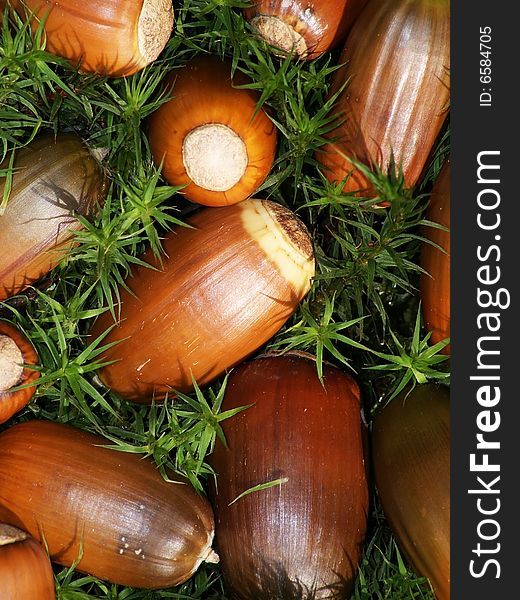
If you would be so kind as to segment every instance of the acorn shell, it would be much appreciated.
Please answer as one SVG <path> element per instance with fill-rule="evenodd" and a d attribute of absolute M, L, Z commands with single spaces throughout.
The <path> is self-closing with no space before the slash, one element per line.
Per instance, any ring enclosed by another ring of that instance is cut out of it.
<path fill-rule="evenodd" d="M 275 127 L 262 108 L 255 114 L 260 96 L 253 90 L 234 87 L 250 83 L 247 77 L 238 71 L 231 77 L 231 63 L 212 56 L 201 56 L 192 60 L 183 67 L 172 72 L 165 81 L 165 87 L 173 96 L 151 115 L 148 126 L 148 135 L 153 156 L 157 165 L 162 165 L 162 173 L 169 184 L 186 186 L 181 191 L 188 199 L 201 204 L 213 206 L 223 206 L 239 202 L 252 195 L 266 178 L 271 169 L 275 155 L 277 138 Z"/>
<path fill-rule="evenodd" d="M 172 32 L 174 19 L 172 0 L 135 0 L 131 1 L 111 0 L 91 0 L 87 2 L 79 0 L 15 0 L 10 3 L 22 17 L 33 12 L 35 17 L 30 20 L 32 29 L 36 32 L 41 20 L 44 24 L 47 51 L 67 59 L 82 71 L 115 77 L 128 76 L 150 64 L 158 57 L 168 41 Z"/>
<path fill-rule="evenodd" d="M 109 442 L 104 438 L 62 424 L 40 421 L 32 421 L 15 425 L 0 435 L 0 519 L 23 529 L 39 540 L 45 538 L 52 561 L 69 566 L 82 555 L 77 570 L 121 585 L 154 589 L 170 587 L 182 583 L 192 575 L 203 560 L 216 561 L 216 556 L 211 550 L 214 528 L 212 509 L 207 500 L 197 494 L 190 484 L 172 474 L 173 482 L 166 482 L 152 461 L 137 455 L 104 448 Z"/>
<path fill-rule="evenodd" d="M 70 247 L 73 231 L 81 227 L 76 215 L 90 216 L 104 200 L 106 193 L 105 177 L 99 162 L 91 153 L 78 136 L 71 134 L 44 134 L 16 152 L 11 192 L 5 211 L 0 217 L 0 246 L 3 250 L 0 254 L 0 301 L 19 293 L 53 268 L 65 257 Z M 5 179 L 0 179 L 0 197 L 4 192 Z"/>
<path fill-rule="evenodd" d="M 365 0 L 259 0 L 253 2 L 251 6 L 244 9 L 244 16 L 258 32 L 269 44 L 286 52 L 294 52 L 297 57 L 312 60 L 317 58 L 343 40 L 349 28 L 366 2 Z"/>
<path fill-rule="evenodd" d="M 378 168 L 387 173 L 394 159 L 397 170 L 402 169 L 405 187 L 413 187 L 419 179 L 448 113 L 449 102 L 450 34 L 450 0 L 370 0 L 348 34 L 339 64 L 347 63 L 334 74 L 331 89 L 331 95 L 337 92 L 344 83 L 348 82 L 338 98 L 332 113 L 342 122 L 328 136 L 332 141 L 318 150 L 316 157 L 329 181 L 338 183 L 348 177 L 343 190 L 367 196 L 374 193 L 367 176 L 350 162 L 350 157 L 373 169 Z"/>
<path fill-rule="evenodd" d="M 41 600 L 55 600 L 54 575 L 48 558 L 42 547 L 29 534 L 11 526 L 0 522 L 0 587 L 2 600 L 26 600 L 30 598 Z"/>
<path fill-rule="evenodd" d="M 249 408 L 222 422 L 227 448 L 219 440 L 208 461 L 217 473 L 217 490 L 213 489 L 210 497 L 215 509 L 217 546 L 220 554 L 224 581 L 232 597 L 240 600 L 349 598 L 356 574 L 365 532 L 368 507 L 368 492 L 364 459 L 364 427 L 361 420 L 359 387 L 351 377 L 333 366 L 325 365 L 323 386 L 317 375 L 315 362 L 304 355 L 289 353 L 281 356 L 265 356 L 239 366 L 230 374 L 222 407 L 223 412 L 245 406 Z M 284 483 L 248 494 L 232 503 L 240 494 L 254 486 L 279 479 L 287 479 Z"/>
<path fill-rule="evenodd" d="M 373 428 L 373 459 L 375 479 L 382 507 L 401 548 L 418 573 L 429 578 L 438 600 L 449 600 L 450 596 L 450 421 L 449 388 L 434 384 L 417 385 L 407 397 L 404 392 L 377 413 Z"/>
<path fill-rule="evenodd" d="M 99 371 L 101 381 L 126 399 L 146 403 L 173 391 L 192 391 L 194 378 L 200 386 L 205 384 L 245 358 L 269 340 L 283 325 L 309 290 L 314 272 L 313 247 L 306 229 L 291 211 L 273 202 L 264 200 L 248 200 L 231 206 L 203 209 L 187 220 L 191 228 L 180 227 L 165 237 L 163 244 L 166 255 L 161 266 L 149 250 L 142 258 L 160 270 L 138 267 L 126 282 L 132 293 L 121 288 L 121 320 L 102 342 L 107 344 L 122 340 L 104 353 L 101 360 L 117 361 Z M 111 315 L 105 312 L 95 324 L 91 335 L 96 338 L 113 324 Z"/>
<path fill-rule="evenodd" d="M 422 309 L 427 329 L 432 332 L 431 340 L 432 344 L 436 343 L 450 337 L 450 192 L 450 165 L 448 161 L 441 170 L 433 187 L 426 216 L 427 219 L 442 226 L 448 230 L 430 227 L 424 227 L 422 234 L 438 247 L 428 243 L 423 243 L 421 255 L 421 266 L 429 274 L 421 274 L 420 284 Z M 451 353 L 449 344 L 442 351 L 447 354 Z"/>
<path fill-rule="evenodd" d="M 17 328 L 6 321 L 0 319 L 0 424 L 4 423 L 20 410 L 28 404 L 34 394 L 36 387 L 32 386 L 19 390 L 11 391 L 12 388 L 33 383 L 39 378 L 40 374 L 37 370 L 32 370 L 29 366 L 38 364 L 38 355 L 27 337 Z"/>

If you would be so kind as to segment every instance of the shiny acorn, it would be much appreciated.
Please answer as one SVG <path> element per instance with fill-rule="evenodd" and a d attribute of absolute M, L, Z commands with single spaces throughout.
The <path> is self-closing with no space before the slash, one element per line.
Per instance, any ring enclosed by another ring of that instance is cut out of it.
<path fill-rule="evenodd" d="M 185 186 L 181 191 L 189 200 L 201 204 L 213 206 L 224 206 L 244 200 L 254 193 L 270 172 L 275 155 L 277 138 L 275 126 L 262 108 L 256 112 L 260 95 L 252 89 L 238 88 L 250 82 L 247 77 L 237 70 L 231 77 L 232 64 L 217 57 L 204 55 L 193 59 L 181 68 L 172 72 L 166 79 L 164 90 L 172 96 L 149 117 L 148 134 L 152 154 L 157 165 L 162 165 L 162 174 L 171 185 Z"/>
<path fill-rule="evenodd" d="M 19 293 L 55 267 L 66 255 L 70 247 L 73 232 L 82 226 L 75 215 L 91 216 L 104 200 L 106 193 L 106 179 L 100 163 L 79 137 L 73 134 L 43 134 L 16 152 L 11 190 L 5 211 L 0 216 L 0 246 L 3 250 L 0 254 L 0 301 Z M 4 177 L 0 181 L 0 196 L 4 193 L 5 181 Z"/>
<path fill-rule="evenodd" d="M 312 60 L 317 58 L 343 40 L 350 26 L 355 20 L 367 0 L 254 0 L 250 6 L 244 9 L 244 16 L 251 24 L 254 29 L 271 45 L 288 53 L 293 52 L 296 57 Z"/>
<path fill-rule="evenodd" d="M 36 389 L 34 385 L 23 389 L 11 391 L 16 387 L 35 383 L 39 376 L 39 371 L 29 368 L 38 364 L 38 356 L 34 348 L 28 339 L 19 329 L 8 322 L 0 319 L 0 424 L 5 422 L 29 403 Z"/>
<path fill-rule="evenodd" d="M 30 421 L 15 425 L 0 434 L 0 520 L 23 529 L 39 540 L 45 539 L 52 561 L 68 567 L 81 557 L 77 570 L 111 582 L 133 587 L 153 589 L 164 588 L 184 583 L 196 570 L 202 562 L 217 562 L 218 558 L 211 548 L 214 532 L 214 522 L 212 510 L 207 499 L 197 494 L 189 482 L 169 473 L 172 482 L 166 482 L 150 459 L 104 447 L 109 443 L 105 438 L 66 425 L 43 421 Z"/>
<path fill-rule="evenodd" d="M 179 227 L 165 237 L 163 243 L 165 254 L 160 264 L 149 250 L 142 258 L 156 268 L 137 267 L 125 282 L 131 291 L 120 288 L 120 320 L 104 339 L 103 344 L 118 342 L 102 354 L 101 360 L 116 361 L 97 372 L 103 383 L 126 399 L 146 404 L 175 391 L 187 392 L 193 390 L 193 378 L 200 385 L 207 383 L 254 352 L 274 335 L 293 313 L 310 288 L 314 270 L 313 246 L 306 228 L 291 211 L 271 201 L 250 199 L 230 206 L 203 209 L 187 220 L 190 227 Z M 104 333 L 114 322 L 109 312 L 100 315 L 91 332 L 93 339 Z"/>
<path fill-rule="evenodd" d="M 409 394 L 405 391 L 378 412 L 373 425 L 372 448 L 375 481 L 383 510 L 403 552 L 419 574 L 429 578 L 438 600 L 449 600 L 450 596 L 450 396 L 448 387 L 436 384 L 423 384 L 415 387 Z"/>
<path fill-rule="evenodd" d="M 324 175 L 332 182 L 338 183 L 345 180 L 344 191 L 364 196 L 374 195 L 374 190 L 366 173 L 351 162 L 352 158 L 373 170 L 378 169 L 386 173 L 394 166 L 397 171 L 402 170 L 405 187 L 413 187 L 419 179 L 448 113 L 450 93 L 449 80 L 450 56 L 450 0 L 369 0 L 348 35 L 339 62 L 342 66 L 333 76 L 330 94 L 335 94 L 346 83 L 332 110 L 339 123 L 327 136 L 331 141 L 317 151 L 316 158 L 322 165 Z"/>
<path fill-rule="evenodd" d="M 448 161 L 442 168 L 433 187 L 426 216 L 428 220 L 441 226 L 443 228 L 424 227 L 423 234 L 430 242 L 423 242 L 421 254 L 421 266 L 427 272 L 421 274 L 420 285 L 422 309 L 427 329 L 432 332 L 431 341 L 434 344 L 450 337 L 450 191 L 450 165 Z M 444 353 L 449 354 L 450 346 L 443 348 Z"/>
<path fill-rule="evenodd" d="M 0 592 L 2 600 L 27 600 L 31 598 L 42 600 L 55 600 L 55 591 L 53 571 L 47 555 L 42 546 L 24 531 L 0 522 Z"/>
<path fill-rule="evenodd" d="M 30 21 L 33 31 L 37 30 L 42 21 L 45 34 L 47 51 L 68 60 L 81 71 L 114 77 L 128 76 L 142 69 L 157 59 L 167 43 L 172 32 L 174 19 L 172 0 L 90 0 L 86 3 L 75 0 L 10 0 L 11 5 L 23 18 L 34 13 Z"/>
<path fill-rule="evenodd" d="M 304 353 L 288 353 L 278 356 L 262 356 L 234 369 L 229 378 L 222 407 L 223 411 L 249 406 L 244 410 L 222 422 L 227 448 L 219 440 L 208 460 L 218 476 L 210 497 L 215 511 L 217 543 L 225 586 L 234 600 L 303 599 L 349 599 L 356 575 L 366 528 L 368 507 L 368 491 L 364 452 L 366 430 L 361 420 L 359 387 L 351 376 L 330 365 L 324 365 L 323 386 L 318 377 L 315 361 Z M 253 487 L 275 480 L 283 480 L 277 485 L 252 492 L 237 499 L 239 495 Z"/>

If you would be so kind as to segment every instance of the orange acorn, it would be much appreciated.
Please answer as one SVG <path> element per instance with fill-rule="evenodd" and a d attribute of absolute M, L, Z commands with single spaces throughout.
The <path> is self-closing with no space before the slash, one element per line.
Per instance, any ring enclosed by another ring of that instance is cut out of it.
<path fill-rule="evenodd" d="M 66 255 L 71 245 L 74 232 L 82 226 L 76 215 L 91 216 L 104 200 L 106 193 L 106 178 L 99 162 L 78 136 L 71 134 L 43 134 L 16 152 L 12 185 L 7 205 L 0 219 L 0 301 L 20 292 L 58 265 Z M 4 191 L 5 179 L 0 181 L 0 198 Z"/>
<path fill-rule="evenodd" d="M 315 266 L 312 242 L 305 227 L 291 211 L 271 201 L 250 199 L 230 206 L 203 209 L 188 219 L 189 227 L 178 227 L 164 238 L 165 257 L 160 264 L 149 250 L 142 259 L 155 265 L 156 270 L 138 266 L 125 282 L 129 289 L 120 288 L 121 320 L 102 341 L 107 344 L 118 342 L 103 353 L 102 360 L 115 361 L 98 372 L 104 384 L 128 400 L 147 403 L 175 391 L 187 392 L 193 389 L 193 377 L 200 386 L 211 381 L 258 349 L 276 333 L 293 313 L 310 288 Z M 98 317 L 91 335 L 96 338 L 113 325 L 112 316 L 107 312 Z"/>
<path fill-rule="evenodd" d="M 172 0 L 90 0 L 86 2 L 79 0 L 11 0 L 11 4 L 22 17 L 34 13 L 30 23 L 34 32 L 43 20 L 47 51 L 67 59 L 82 71 L 115 77 L 127 76 L 145 67 L 156 59 L 168 41 L 172 32 L 174 18 Z"/>
<path fill-rule="evenodd" d="M 35 382 L 39 376 L 39 372 L 27 366 L 38 364 L 38 355 L 29 341 L 18 329 L 6 321 L 0 319 L 0 424 L 5 422 L 21 409 L 28 404 L 35 391 L 35 386 L 30 386 L 20 390 L 11 391 L 12 388 Z"/>
<path fill-rule="evenodd" d="M 232 598 L 243 600 L 349 599 L 356 575 L 366 528 L 369 496 L 366 476 L 364 448 L 365 429 L 361 419 L 359 387 L 351 376 L 330 365 L 324 365 L 323 382 L 318 378 L 315 360 L 301 353 L 290 352 L 280 356 L 266 355 L 242 364 L 230 374 L 222 407 L 224 411 L 249 406 L 223 423 L 226 447 L 219 439 L 209 459 L 218 477 L 212 493 L 216 522 L 216 539 L 221 557 L 223 578 Z M 274 479 L 281 479 L 283 483 L 267 489 L 256 491 L 233 502 L 242 492 Z"/>
<path fill-rule="evenodd" d="M 47 555 L 42 547 L 30 536 L 25 531 L 0 522 L 0 595 L 3 600 L 26 600 L 30 599 L 45 600 L 55 600 L 55 590 L 53 572 Z"/>
<path fill-rule="evenodd" d="M 372 441 L 374 473 L 379 496 L 384 513 L 403 551 L 418 573 L 429 578 L 434 589 L 437 600 L 449 600 L 450 596 L 450 393 L 448 387 L 430 383 L 416 386 L 410 393 L 403 392 L 378 412 L 374 420 Z"/>
<path fill-rule="evenodd" d="M 445 229 L 429 227 L 424 227 L 424 235 L 431 243 L 423 243 L 421 255 L 421 266 L 428 274 L 421 274 L 420 284 L 422 308 L 427 329 L 432 332 L 431 341 L 434 344 L 450 337 L 450 182 L 450 164 L 448 161 L 442 168 L 434 185 L 427 212 L 427 219 L 440 225 Z M 443 348 L 444 353 L 449 354 L 450 346 Z"/>
<path fill-rule="evenodd" d="M 273 46 L 287 52 L 294 52 L 296 56 L 310 60 L 317 58 L 340 42 L 366 2 L 366 0 L 258 0 L 253 2 L 252 6 L 244 9 L 244 16 L 265 40 Z"/>
<path fill-rule="evenodd" d="M 52 561 L 69 567 L 79 559 L 76 570 L 126 586 L 154 589 L 174 586 L 188 580 L 203 562 L 218 562 L 218 557 L 211 548 L 214 531 L 213 511 L 207 499 L 197 493 L 187 480 L 169 472 L 170 481 L 165 480 L 151 459 L 104 447 L 108 441 L 101 436 L 55 422 L 33 420 L 14 425 L 0 434 L 0 520 L 24 529 L 38 540 L 45 540 Z M 23 600 L 41 600 L 39 595 L 27 595 Z M 0 598 L 4 599 L 0 585 Z"/>
<path fill-rule="evenodd" d="M 172 97 L 150 116 L 148 134 L 153 157 L 158 166 L 162 164 L 162 173 L 169 184 L 186 186 L 182 191 L 188 199 L 198 203 L 213 206 L 221 206 L 236 203 L 252 195 L 268 175 L 273 163 L 276 147 L 276 127 L 261 108 L 255 115 L 259 96 L 253 90 L 234 87 L 250 83 L 245 76 L 237 71 L 231 78 L 231 64 L 211 56 L 202 56 L 194 59 L 179 70 L 171 73 L 165 83 L 172 93 Z"/>
<path fill-rule="evenodd" d="M 402 170 L 405 187 L 413 187 L 419 178 L 448 113 L 449 97 L 450 35 L 450 0 L 370 0 L 349 32 L 339 63 L 347 63 L 334 74 L 330 94 L 336 93 L 346 83 L 338 98 L 333 111 L 341 123 L 329 134 L 330 142 L 317 151 L 316 157 L 329 181 L 338 183 L 346 179 L 344 191 L 362 195 L 373 195 L 373 189 L 367 175 L 350 161 L 354 159 L 372 170 L 379 169 L 385 173 L 395 164 L 397 170 Z"/>

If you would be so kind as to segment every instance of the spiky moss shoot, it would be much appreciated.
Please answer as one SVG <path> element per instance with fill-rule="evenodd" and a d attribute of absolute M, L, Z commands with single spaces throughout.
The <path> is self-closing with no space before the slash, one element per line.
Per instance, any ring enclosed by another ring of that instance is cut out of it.
<path fill-rule="evenodd" d="M 299 57 L 304 58 L 308 53 L 308 49 L 304 37 L 297 32 L 292 26 L 275 16 L 267 16 L 261 15 L 252 19 L 251 24 L 266 41 L 272 46 L 289 53 L 293 52 Z"/>

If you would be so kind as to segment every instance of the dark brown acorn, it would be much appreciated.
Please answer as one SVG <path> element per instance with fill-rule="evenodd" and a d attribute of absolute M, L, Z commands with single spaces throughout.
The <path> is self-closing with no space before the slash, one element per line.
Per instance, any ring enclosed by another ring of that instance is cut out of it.
<path fill-rule="evenodd" d="M 30 342 L 20 330 L 6 321 L 0 319 L 0 424 L 5 422 L 21 409 L 28 404 L 34 394 L 36 387 L 32 386 L 22 389 L 12 391 L 13 388 L 36 382 L 39 376 L 39 372 L 29 367 L 38 364 L 38 355 Z"/>
<path fill-rule="evenodd" d="M 367 0 L 255 0 L 250 7 L 244 9 L 244 16 L 265 40 L 273 46 L 287 52 L 294 52 L 297 57 L 311 60 L 317 58 L 341 41 L 365 4 Z"/>
<path fill-rule="evenodd" d="M 107 439 L 69 426 L 43 421 L 31 421 L 15 425 L 0 434 L 0 520 L 23 529 L 39 540 L 45 539 L 52 561 L 69 567 L 81 556 L 77 569 L 102 579 L 128 586 L 154 589 L 174 586 L 187 580 L 203 561 L 217 562 L 218 558 L 211 549 L 214 531 L 213 513 L 207 500 L 196 493 L 188 482 L 169 473 L 174 482 L 166 482 L 150 459 L 106 448 Z"/>
<path fill-rule="evenodd" d="M 193 378 L 202 386 L 251 354 L 271 338 L 294 312 L 298 304 L 309 290 L 314 272 L 313 248 L 307 230 L 291 211 L 273 202 L 264 200 L 247 200 L 230 206 L 204 209 L 187 220 L 192 227 L 179 227 L 164 239 L 165 257 L 160 265 L 149 250 L 142 259 L 152 263 L 159 270 L 137 267 L 126 283 L 132 292 L 121 289 L 121 320 L 102 343 L 119 342 L 104 353 L 101 359 L 117 361 L 99 371 L 101 381 L 126 399 L 146 403 L 173 391 L 189 391 L 193 389 Z M 114 323 L 110 314 L 104 313 L 95 324 L 91 334 L 96 338 Z"/>
<path fill-rule="evenodd" d="M 316 157 L 324 168 L 324 173 L 330 181 L 338 183 L 347 178 L 343 190 L 361 195 L 373 195 L 374 190 L 367 175 L 350 161 L 354 159 L 372 170 L 379 169 L 387 174 L 394 162 L 397 170 L 402 170 L 405 187 L 413 187 L 419 178 L 448 113 L 449 103 L 450 31 L 450 0 L 369 0 L 350 32 L 339 62 L 344 65 L 334 75 L 330 94 L 335 93 L 346 83 L 336 102 L 333 112 L 340 122 L 327 136 L 332 140 L 317 152 Z"/>
<path fill-rule="evenodd" d="M 31 26 L 34 32 L 42 21 L 46 39 L 46 50 L 67 59 L 81 70 L 114 77 L 127 76 L 145 67 L 157 58 L 170 38 L 174 20 L 172 0 L 135 0 L 131 1 L 111 0 L 89 0 L 85 2 L 77 0 L 8 0 L 22 17 L 32 13 Z"/>
<path fill-rule="evenodd" d="M 289 353 L 279 356 L 264 356 L 236 368 L 229 377 L 222 409 L 226 411 L 247 405 L 253 405 L 222 423 L 228 447 L 219 442 L 209 459 L 217 474 L 217 489 L 211 494 L 216 520 L 216 540 L 221 558 L 224 581 L 233 598 L 242 600 L 301 599 L 346 599 L 350 597 L 365 534 L 368 505 L 368 493 L 364 457 L 364 427 L 361 420 L 359 387 L 351 377 L 333 366 L 325 365 L 323 386 L 317 375 L 315 362 L 305 354 Z M 232 503 L 242 493 L 254 486 L 279 479 L 284 480 L 281 484 L 248 494 Z"/>
<path fill-rule="evenodd" d="M 55 590 L 53 572 L 48 558 L 42 546 L 24 531 L 0 522 L 0 593 L 2 600 L 26 600 L 30 599 L 45 600 L 55 600 Z"/>
<path fill-rule="evenodd" d="M 421 255 L 421 266 L 428 274 L 422 274 L 420 282 L 422 309 L 427 329 L 432 332 L 431 340 L 433 344 L 450 337 L 450 192 L 450 165 L 448 161 L 442 168 L 434 185 L 427 212 L 427 219 L 442 226 L 444 229 L 429 227 L 425 227 L 423 231 L 425 236 L 431 243 L 423 243 Z M 449 354 L 450 346 L 443 348 L 444 353 Z"/>
<path fill-rule="evenodd" d="M 43 134 L 16 153 L 12 186 L 5 211 L 0 217 L 0 301 L 18 293 L 54 268 L 64 257 L 70 247 L 73 231 L 82 227 L 76 215 L 90 216 L 104 200 L 106 192 L 105 177 L 99 162 L 78 136 L 71 134 Z M 0 179 L 0 198 L 4 192 L 5 178 Z"/>
<path fill-rule="evenodd" d="M 435 384 L 424 384 L 415 387 L 409 395 L 404 392 L 377 413 L 373 428 L 373 459 L 375 480 L 384 513 L 403 551 L 418 573 L 429 578 L 438 600 L 449 600 L 450 596 L 450 413 L 449 388 Z"/>
<path fill-rule="evenodd" d="M 169 75 L 165 84 L 173 96 L 155 111 L 149 119 L 148 136 L 156 165 L 161 165 L 162 173 L 171 185 L 184 186 L 182 192 L 187 198 L 200 204 L 215 206 L 223 206 L 239 202 L 251 196 L 263 182 L 270 172 L 275 155 L 277 138 L 275 126 L 263 109 L 257 109 L 260 96 L 256 91 L 242 87 L 252 82 L 238 70 L 232 75 L 232 61 L 222 61 L 219 57 L 204 55 L 195 58 Z"/>

